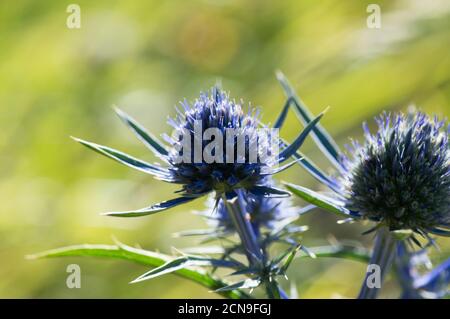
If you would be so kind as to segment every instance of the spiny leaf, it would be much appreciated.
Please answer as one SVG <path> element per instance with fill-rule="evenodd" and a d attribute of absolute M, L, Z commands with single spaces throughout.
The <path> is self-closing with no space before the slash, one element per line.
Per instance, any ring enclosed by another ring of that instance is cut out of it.
<path fill-rule="evenodd" d="M 173 258 L 167 255 L 131 247 L 120 243 L 116 245 L 75 245 L 47 251 L 33 255 L 27 257 L 30 259 L 35 259 L 61 257 L 78 257 L 85 256 L 110 258 L 127 260 L 147 266 L 155 267 L 159 267 L 164 264 L 173 259 Z M 228 284 L 210 275 L 205 270 L 197 269 L 182 268 L 174 272 L 174 274 L 197 283 L 211 290 L 216 290 L 220 288 L 228 286 Z M 243 291 L 237 290 L 227 290 L 219 293 L 225 297 L 235 299 L 247 299 L 251 297 Z"/>
<path fill-rule="evenodd" d="M 286 273 L 286 272 L 293 260 L 298 251 L 301 249 L 302 245 L 297 245 L 296 247 L 292 249 L 290 253 L 288 255 L 285 261 L 281 266 L 279 272 L 282 274 Z"/>
<path fill-rule="evenodd" d="M 360 262 L 365 263 L 369 262 L 371 254 L 369 250 L 361 247 L 357 247 L 340 245 L 332 245 L 328 246 L 312 247 L 307 248 L 318 258 L 328 257 L 331 258 L 340 258 L 352 260 Z M 309 256 L 306 252 L 305 254 L 300 254 L 296 256 L 299 258 Z"/>
<path fill-rule="evenodd" d="M 296 159 L 297 163 L 305 169 L 315 178 L 321 183 L 326 185 L 338 193 L 338 187 L 334 181 L 329 177 L 315 164 L 307 157 L 299 151 L 296 151 L 292 156 Z M 289 145 L 287 142 L 280 138 L 280 147 L 285 148 Z M 265 127 L 260 121 L 259 124 L 261 127 Z M 278 173 L 275 172 L 271 174 Z"/>
<path fill-rule="evenodd" d="M 292 102 L 294 104 L 296 113 L 304 125 L 310 123 L 313 117 L 309 110 L 296 94 L 294 90 L 287 79 L 281 71 L 277 71 L 277 78 L 282 86 L 288 99 L 278 119 L 276 124 L 282 125 L 286 116 L 287 110 Z M 339 154 L 341 153 L 336 143 L 325 129 L 319 124 L 312 129 L 312 136 L 321 150 L 340 171 L 342 168 L 339 159 Z"/>
<path fill-rule="evenodd" d="M 107 216 L 122 217 L 139 217 L 154 214 L 185 203 L 189 202 L 197 198 L 195 197 L 181 197 L 169 200 L 148 207 L 133 211 L 115 212 L 110 212 L 103 214 Z"/>
<path fill-rule="evenodd" d="M 316 206 L 327 210 L 340 216 L 351 217 L 359 217 L 349 210 L 343 206 L 339 205 L 334 199 L 328 198 L 327 196 L 315 192 L 306 188 L 296 185 L 288 183 L 285 183 L 285 186 L 294 194 L 300 197 L 306 201 Z"/>
<path fill-rule="evenodd" d="M 234 269 L 239 268 L 244 266 L 239 263 L 229 261 L 198 256 L 191 256 L 187 255 L 175 259 L 168 262 L 161 266 L 151 270 L 145 273 L 131 282 L 134 283 L 139 282 L 157 277 L 166 274 L 171 273 L 177 270 L 188 267 L 199 267 L 203 266 L 214 267 L 230 268 Z"/>
<path fill-rule="evenodd" d="M 168 152 L 162 143 L 155 137 L 148 132 L 138 122 L 121 110 L 117 108 L 115 108 L 116 113 L 127 126 L 131 128 L 138 138 L 157 155 L 167 156 Z"/>
<path fill-rule="evenodd" d="M 309 158 L 299 151 L 296 151 L 292 156 L 297 160 L 299 165 L 301 166 L 322 184 L 327 185 L 331 189 L 337 192 L 339 191 L 338 185 L 326 174 L 311 160 Z M 283 139 L 280 146 L 287 146 L 287 144 Z"/>
<path fill-rule="evenodd" d="M 305 254 L 311 258 L 315 258 L 313 259 L 317 258 L 317 257 L 313 251 L 312 251 L 308 248 L 304 246 L 301 246 L 300 248 L 303 252 L 307 253 Z"/>
<path fill-rule="evenodd" d="M 272 267 L 278 264 L 292 252 L 292 250 L 296 248 L 297 247 L 292 247 L 291 249 L 287 249 L 271 260 Z"/>
<path fill-rule="evenodd" d="M 301 159 L 294 160 L 288 163 L 283 165 L 284 166 L 277 167 L 273 169 L 269 172 L 261 175 L 273 175 L 281 172 L 289 168 L 295 164 L 296 163 L 300 162 L 303 159 L 299 158 Z"/>
<path fill-rule="evenodd" d="M 290 157 L 294 155 L 304 142 L 306 138 L 311 131 L 314 127 L 320 120 L 323 116 L 325 114 L 326 110 L 323 112 L 312 121 L 308 123 L 308 124 L 305 128 L 295 140 L 286 148 L 280 153 L 279 160 L 280 163 L 286 160 Z"/>
<path fill-rule="evenodd" d="M 286 119 L 289 109 L 291 103 L 292 103 L 291 99 L 293 98 L 289 97 L 288 97 L 282 109 L 275 122 L 272 128 L 281 129 Z"/>
<path fill-rule="evenodd" d="M 95 143 L 89 142 L 75 137 L 71 137 L 76 141 L 89 148 L 99 153 L 120 163 L 127 166 L 153 175 L 158 177 L 169 178 L 170 176 L 168 172 L 164 168 L 154 165 L 147 163 L 146 162 L 114 149 L 109 147 L 103 146 Z"/>
<path fill-rule="evenodd" d="M 251 190 L 251 192 L 255 195 L 257 195 L 267 197 L 288 197 L 292 194 L 284 190 L 278 188 L 266 186 L 254 186 Z"/>

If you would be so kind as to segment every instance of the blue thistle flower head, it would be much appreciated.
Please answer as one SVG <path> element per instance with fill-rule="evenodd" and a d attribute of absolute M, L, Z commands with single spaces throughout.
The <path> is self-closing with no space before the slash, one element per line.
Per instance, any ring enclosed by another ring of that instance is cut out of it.
<path fill-rule="evenodd" d="M 160 180 L 181 185 L 180 196 L 141 209 L 122 212 L 110 212 L 105 215 L 121 217 L 135 217 L 153 214 L 191 201 L 212 191 L 218 199 L 223 195 L 229 198 L 236 196 L 236 190 L 242 190 L 258 196 L 274 196 L 283 197 L 290 196 L 289 192 L 271 186 L 266 182 L 270 176 L 288 168 L 297 161 L 279 166 L 293 156 L 298 160 L 302 160 L 297 151 L 322 117 L 323 113 L 311 121 L 291 144 L 286 144 L 279 138 L 276 130 L 274 131 L 260 123 L 258 112 L 250 107 L 246 113 L 240 104 L 230 98 L 228 94 L 215 87 L 200 96 L 193 104 L 186 102 L 181 103 L 183 109 L 178 111 L 178 116 L 168 122 L 175 128 L 174 137 L 164 136 L 169 145 L 162 142 L 150 133 L 135 120 L 120 110 L 116 109 L 117 114 L 134 133 L 165 165 L 152 164 L 112 148 L 76 138 L 74 139 L 89 148 L 124 165 L 151 175 Z M 280 127 L 275 125 L 275 130 Z M 204 158 L 205 153 L 209 156 Z"/>
<path fill-rule="evenodd" d="M 172 180 L 183 185 L 182 191 L 189 195 L 203 194 L 211 191 L 222 192 L 228 192 L 236 188 L 244 188 L 248 189 L 255 185 L 264 183 L 265 177 L 261 174 L 262 170 L 276 164 L 275 162 L 257 160 L 255 163 L 250 160 L 250 143 L 268 142 L 258 139 L 257 131 L 259 122 L 258 113 L 254 110 L 244 111 L 241 105 L 230 99 L 229 95 L 215 87 L 207 93 L 202 93 L 192 105 L 185 101 L 181 104 L 183 108 L 175 119 L 168 122 L 175 128 L 175 138 L 167 139 L 171 145 L 168 158 L 170 165 L 169 170 L 172 176 Z M 195 135 L 196 128 L 200 137 L 210 128 L 219 130 L 223 137 L 222 154 L 215 154 L 215 162 L 207 163 L 204 158 L 196 159 L 194 147 L 197 142 L 201 155 L 210 141 L 200 140 Z M 180 137 L 186 138 L 186 133 L 192 148 L 187 161 L 179 162 L 180 157 L 186 155 L 181 152 L 183 141 Z M 237 146 L 240 135 L 245 137 L 245 153 L 240 154 Z M 235 135 L 231 140 L 226 138 L 227 129 L 234 129 Z M 260 147 L 268 152 L 272 151 L 270 143 L 266 143 Z M 233 147 L 233 158 L 227 158 L 227 147 Z M 243 157 L 238 161 L 239 156 Z"/>
<path fill-rule="evenodd" d="M 345 204 L 348 209 L 359 212 L 363 217 L 385 224 L 392 230 L 409 229 L 424 234 L 439 227 L 450 228 L 450 150 L 448 140 L 449 128 L 445 127 L 445 122 L 428 116 L 420 112 L 411 112 L 406 115 L 400 114 L 395 116 L 385 113 L 376 119 L 378 130 L 374 135 L 364 123 L 365 141 L 363 145 L 354 142 L 351 149 L 352 157 L 342 156 L 341 162 L 346 171 L 341 181 L 345 198 Z"/>

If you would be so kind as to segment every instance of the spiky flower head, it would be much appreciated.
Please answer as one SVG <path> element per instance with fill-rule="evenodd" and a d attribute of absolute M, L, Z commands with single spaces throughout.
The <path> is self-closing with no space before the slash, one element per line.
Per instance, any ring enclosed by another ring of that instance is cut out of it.
<path fill-rule="evenodd" d="M 251 144 L 256 145 L 262 142 L 267 142 L 260 148 L 270 153 L 272 148 L 269 142 L 258 138 L 258 125 L 259 121 L 257 112 L 249 108 L 249 112 L 244 112 L 243 106 L 230 98 L 228 94 L 214 87 L 209 93 L 200 93 L 200 97 L 191 104 L 185 101 L 181 104 L 183 109 L 178 111 L 178 116 L 169 122 L 175 128 L 174 137 L 167 139 L 171 145 L 168 160 L 171 166 L 169 169 L 174 181 L 183 185 L 183 191 L 187 194 L 202 194 L 211 191 L 225 192 L 237 188 L 250 188 L 263 182 L 264 177 L 261 173 L 264 169 L 276 164 L 275 162 L 255 160 L 251 161 Z M 218 129 L 222 136 L 220 147 L 222 151 L 215 150 L 211 152 L 214 156 L 214 162 L 208 163 L 202 156 L 211 141 L 202 138 L 208 129 Z M 180 151 L 186 138 L 192 150 L 187 155 Z M 238 149 L 240 136 L 245 137 L 245 149 Z M 232 156 L 227 158 L 227 151 L 228 147 L 233 147 L 232 155 L 228 149 L 228 156 Z M 227 138 L 227 134 L 231 134 L 231 129 L 235 133 L 231 138 Z M 180 162 L 180 157 L 184 156 L 184 160 Z M 194 147 L 198 146 L 197 153 Z"/>
<path fill-rule="evenodd" d="M 448 229 L 450 225 L 450 152 L 448 140 L 449 128 L 445 127 L 445 122 L 430 118 L 425 113 L 411 111 L 406 115 L 400 113 L 394 116 L 385 113 L 376 119 L 378 130 L 375 134 L 371 134 L 366 124 L 364 125 L 365 141 L 363 145 L 354 142 L 351 151 L 352 155 L 351 159 L 343 155 L 342 162 L 347 172 L 343 179 L 346 207 L 351 210 L 358 211 L 363 217 L 386 224 L 391 230 L 408 229 L 423 233 L 432 232 L 438 232 L 440 227 Z"/>
<path fill-rule="evenodd" d="M 106 213 L 111 216 L 126 217 L 144 216 L 165 210 L 191 201 L 210 192 L 214 193 L 217 199 L 223 196 L 235 196 L 237 190 L 244 190 L 254 195 L 265 196 L 290 196 L 289 192 L 272 187 L 266 183 L 268 177 L 289 168 L 295 161 L 279 166 L 296 154 L 308 135 L 322 117 L 323 113 L 312 120 L 291 144 L 287 145 L 279 139 L 277 128 L 272 129 L 260 124 L 257 111 L 249 107 L 249 111 L 245 113 L 240 103 L 230 99 L 229 95 L 215 87 L 207 93 L 202 93 L 194 103 L 183 102 L 176 118 L 169 121 L 175 130 L 172 138 L 166 135 L 167 145 L 151 134 L 135 120 L 120 110 L 116 110 L 120 118 L 151 151 L 164 162 L 164 165 L 151 164 L 109 147 L 76 138 L 74 139 L 87 147 L 124 165 L 154 176 L 160 180 L 181 185 L 179 197 L 161 202 L 138 210 Z M 282 148 L 278 153 L 278 146 Z"/>

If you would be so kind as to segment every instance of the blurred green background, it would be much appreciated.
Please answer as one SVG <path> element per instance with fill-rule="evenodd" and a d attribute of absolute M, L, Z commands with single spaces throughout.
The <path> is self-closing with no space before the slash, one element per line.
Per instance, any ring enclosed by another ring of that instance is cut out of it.
<path fill-rule="evenodd" d="M 70 140 L 71 135 L 114 147 L 149 161 L 156 160 L 115 116 L 110 106 L 117 104 L 156 134 L 171 131 L 165 120 L 174 113 L 174 107 L 183 97 L 191 100 L 218 81 L 235 96 L 262 107 L 264 121 L 273 121 L 284 102 L 284 95 L 273 74 L 276 69 L 283 70 L 306 103 L 317 113 L 331 106 L 323 121 L 342 147 L 348 136 L 361 137 L 361 121 L 370 119 L 381 111 L 406 109 L 410 103 L 443 117 L 450 115 L 450 1 L 376 1 L 381 7 L 382 29 L 368 29 L 366 23 L 368 1 L 226 1 L 29 1 L 0 2 L 0 201 L 0 297 L 82 298 L 156 298 L 217 297 L 203 288 L 171 275 L 134 285 L 127 283 L 148 269 L 121 261 L 76 258 L 34 261 L 25 260 L 24 255 L 60 246 L 83 243 L 112 243 L 111 235 L 128 244 L 169 253 L 172 247 L 183 248 L 195 242 L 172 237 L 171 232 L 204 227 L 204 221 L 189 212 L 193 209 L 204 209 L 202 201 L 148 217 L 126 220 L 100 216 L 100 212 L 138 208 L 172 197 L 175 188 L 101 157 Z M 355 297 L 366 266 L 351 261 L 300 259 L 290 268 L 290 279 L 296 282 L 301 298 Z M 355 225 L 336 225 L 336 218 L 318 210 L 301 221 L 312 227 L 304 236 L 305 245 L 322 245 L 333 239 L 359 241 L 368 246 L 372 237 L 359 235 L 366 227 Z M 67 289 L 66 284 L 66 265 L 78 263 L 82 271 L 82 289 Z M 279 178 L 319 189 L 311 178 L 297 166 Z M 81 29 L 66 28 L 67 7 L 71 2 L 81 6 Z M 292 113 L 282 133 L 288 139 L 294 137 L 302 127 Z M 309 140 L 302 150 L 325 169 L 330 168 Z M 450 254 L 450 241 L 440 239 L 441 252 L 433 255 L 437 262 Z M 398 291 L 395 283 L 389 280 L 383 293 L 387 297 L 394 297 Z"/>

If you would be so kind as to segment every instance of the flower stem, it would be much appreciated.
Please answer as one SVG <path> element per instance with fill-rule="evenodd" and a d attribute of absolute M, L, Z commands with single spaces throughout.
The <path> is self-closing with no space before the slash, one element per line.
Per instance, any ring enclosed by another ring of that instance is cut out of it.
<path fill-rule="evenodd" d="M 225 204 L 233 224 L 240 238 L 242 243 L 245 250 L 245 253 L 250 264 L 253 266 L 263 263 L 262 253 L 260 248 L 255 234 L 252 228 L 249 220 L 243 206 L 242 201 L 241 194 L 237 193 L 237 196 L 229 200 L 224 196 L 222 198 Z"/>
<path fill-rule="evenodd" d="M 241 190 L 236 191 L 237 196 L 229 200 L 223 194 L 222 198 L 238 235 L 245 250 L 245 253 L 249 262 L 250 266 L 259 269 L 263 272 L 266 259 L 265 253 L 261 248 L 254 230 L 250 222 L 248 214 L 245 210 L 244 200 Z M 265 278 L 263 282 L 268 299 L 279 299 L 283 297 L 287 297 L 285 293 L 280 290 L 276 281 Z"/>
<path fill-rule="evenodd" d="M 366 274 L 359 294 L 358 299 L 375 299 L 381 289 L 385 276 L 389 271 L 395 257 L 396 251 L 396 240 L 392 235 L 387 227 L 383 227 L 378 230 L 376 235 L 375 244 Z M 374 265 L 379 266 L 380 273 L 377 273 L 377 268 L 373 268 L 373 271 L 370 271 Z M 371 280 L 373 277 L 375 280 L 372 284 Z"/>
<path fill-rule="evenodd" d="M 281 299 L 281 292 L 276 281 L 274 280 L 266 279 L 264 282 L 266 290 L 266 293 L 269 299 Z"/>

